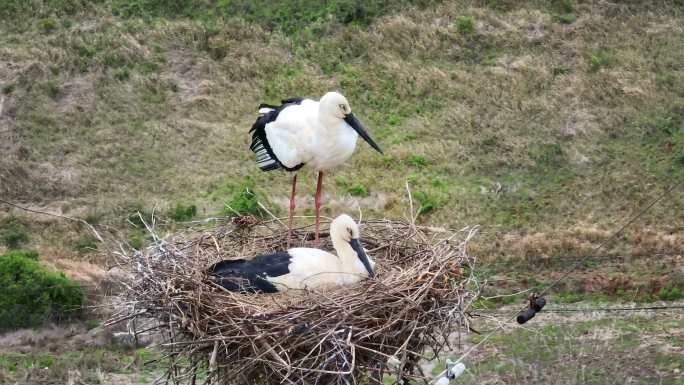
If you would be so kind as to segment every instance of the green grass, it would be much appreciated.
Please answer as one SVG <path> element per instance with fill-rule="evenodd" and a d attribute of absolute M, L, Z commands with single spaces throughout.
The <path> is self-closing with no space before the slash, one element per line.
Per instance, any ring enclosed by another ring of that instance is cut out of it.
<path fill-rule="evenodd" d="M 590 54 L 589 59 L 589 72 L 595 73 L 602 69 L 610 66 L 614 64 L 616 60 L 614 54 L 606 50 L 601 50 L 594 53 Z"/>
<path fill-rule="evenodd" d="M 11 94 L 14 90 L 15 88 L 14 84 L 10 83 L 6 83 L 8 84 L 3 85 L 2 90 L 3 94 L 7 95 Z"/>
<path fill-rule="evenodd" d="M 112 373 L 120 376 L 118 377 L 144 378 L 151 380 L 162 372 L 164 361 L 150 362 L 161 358 L 158 352 L 141 349 L 131 352 L 111 347 L 104 348 L 87 348 L 80 350 L 68 350 L 61 352 L 0 353 L 0 373 L 0 377 L 18 381 L 23 378 L 31 378 L 35 381 L 42 383 L 66 383 L 69 379 L 73 380 L 74 371 L 78 371 L 82 382 L 92 384 L 100 384 L 104 377 Z"/>
<path fill-rule="evenodd" d="M 169 214 L 172 219 L 180 222 L 184 221 L 188 221 L 194 218 L 197 214 L 197 207 L 195 204 L 177 203 L 173 208 Z"/>
<path fill-rule="evenodd" d="M 592 13 L 597 16 L 575 32 L 577 40 L 586 43 L 585 62 L 567 60 L 553 42 L 558 32 L 550 28 L 542 40 L 528 42 L 525 32 L 535 22 L 513 10 L 533 7 L 526 2 L 512 8 L 461 3 L 417 2 L 415 10 L 397 17 L 394 2 L 370 2 L 347 23 L 340 13 L 350 9 L 345 2 L 330 3 L 324 8 L 310 7 L 310 15 L 302 15 L 295 5 L 246 8 L 242 2 L 221 3 L 213 11 L 198 3 L 143 1 L 117 1 L 73 15 L 68 4 L 54 4 L 54 15 L 31 15 L 34 25 L 46 18 L 57 20 L 56 31 L 23 38 L 30 30 L 12 30 L 2 38 L 16 63 L 28 63 L 34 58 L 26 52 L 46 52 L 41 59 L 51 65 L 12 77 L 16 125 L 29 134 L 20 139 L 33 155 L 22 159 L 14 152 L 1 167 L 12 167 L 19 177 L 0 187 L 0 193 L 12 199 L 22 197 L 22 183 L 31 183 L 27 199 L 38 201 L 68 194 L 86 204 L 102 199 L 108 218 L 133 199 L 169 211 L 178 200 L 188 199 L 207 212 L 219 212 L 232 197 L 233 190 L 217 201 L 213 190 L 231 180 L 248 176 L 278 195 L 287 195 L 289 178 L 258 171 L 247 148 L 247 130 L 253 121 L 255 105 L 293 95 L 318 96 L 332 88 L 343 91 L 370 132 L 386 150 L 386 157 L 377 156 L 360 141 L 356 154 L 334 173 L 359 182 L 368 190 L 388 197 L 386 207 L 367 214 L 396 217 L 406 213 L 404 180 L 415 172 L 417 190 L 427 213 L 421 220 L 456 226 L 467 222 L 509 228 L 556 229 L 592 217 L 609 224 L 619 219 L 618 204 L 654 195 L 653 184 L 663 183 L 684 159 L 679 132 L 647 144 L 639 136 L 651 131 L 648 121 L 659 110 L 676 111 L 681 102 L 679 73 L 672 67 L 682 59 L 676 35 L 650 46 L 630 27 L 658 22 L 648 6 L 632 6 L 632 16 L 606 14 L 592 6 L 555 3 L 536 8 L 547 16 Z M 50 184 L 39 170 L 40 159 L 60 167 L 76 164 L 79 182 Z M 660 92 L 637 98 L 628 96 L 618 87 L 655 78 Z M 73 33 L 75 27 L 117 9 L 111 22 L 102 21 L 86 35 Z M 474 30 L 475 20 L 487 31 L 498 31 L 497 17 L 520 29 L 478 37 Z M 530 62 L 515 70 L 499 71 L 500 63 L 517 59 Z M 430 23 L 434 10 L 455 23 L 443 28 Z M 240 18 L 227 18 L 221 9 L 238 6 Z M 327 190 L 334 195 L 347 194 L 354 183 Z M 571 94 L 587 101 L 582 109 L 571 108 Z M 674 211 L 655 208 L 649 218 L 660 218 Z M 602 32 L 600 43 L 594 39 L 604 24 L 621 26 Z M 578 198 L 589 189 L 597 189 L 590 199 Z M 328 11 L 337 16 L 323 22 L 320 16 Z M 52 48 L 52 35 L 59 35 L 59 44 Z M 43 96 L 33 84 L 45 84 Z M 611 186 L 631 186 L 624 193 Z M 63 28 L 61 20 L 69 20 L 71 28 Z M 559 91 L 568 87 L 577 88 L 568 94 Z M 619 82 L 619 73 L 632 78 Z M 571 75 L 576 78 L 574 85 L 567 84 Z M 257 61 L 250 52 L 261 52 Z"/>
<path fill-rule="evenodd" d="M 571 24 L 575 22 L 577 18 L 575 14 L 571 13 L 567 13 L 567 14 L 554 15 L 554 20 L 555 20 L 560 23 L 565 24 Z"/>
<path fill-rule="evenodd" d="M 639 32 L 646 26 L 679 25 L 682 16 L 667 5 L 625 4 L 629 12 L 614 14 L 593 3 L 555 2 L 412 2 L 416 8 L 397 8 L 397 1 L 364 2 L 350 20 L 342 15 L 358 5 L 342 1 L 294 9 L 307 1 L 251 9 L 242 2 L 221 2 L 211 9 L 203 2 L 105 1 L 101 2 L 56 1 L 32 10 L 17 1 L 5 1 L 3 10 L 28 23 L 1 24 L 0 44 L 14 69 L 3 88 L 17 141 L 0 162 L 0 194 L 10 200 L 35 203 L 64 202 L 74 216 L 97 208 L 99 224 L 116 226 L 139 208 L 148 221 L 153 207 L 162 219 L 173 219 L 177 202 L 192 202 L 200 213 L 224 213 L 226 203 L 240 212 L 259 213 L 257 200 L 277 214 L 286 212 L 290 178 L 280 172 L 260 173 L 247 146 L 257 104 L 297 95 L 316 97 L 331 89 L 341 90 L 386 154 L 381 157 L 362 142 L 346 164 L 333 171 L 334 182 L 324 187 L 333 199 L 347 195 L 382 197 L 384 208 L 360 199 L 365 217 L 403 217 L 408 209 L 405 185 L 409 181 L 421 222 L 452 227 L 478 223 L 488 230 L 483 236 L 543 232 L 554 235 L 578 226 L 612 227 L 684 173 L 684 143 L 682 127 L 683 79 L 677 65 L 684 60 L 680 31 L 652 40 Z M 639 223 L 681 236 L 683 196 L 675 194 L 649 211 Z M 572 26 L 573 41 L 551 25 L 554 15 L 593 15 Z M 303 170 L 298 193 L 311 196 L 316 182 Z M 573 255 L 582 247 L 557 244 L 552 250 L 558 255 Z M 145 237 L 133 230 L 129 241 L 141 248 Z M 45 19 L 56 21 L 48 34 L 38 24 Z M 229 6 L 239 10 L 234 18 L 225 15 Z M 515 254 L 501 246 L 494 255 Z M 138 229 L 143 223 L 131 217 Z"/>
<path fill-rule="evenodd" d="M 409 183 L 420 223 L 458 228 L 475 223 L 483 226 L 471 252 L 481 260 L 482 278 L 500 274 L 514 283 L 500 286 L 486 296 L 542 287 L 606 238 L 584 230 L 610 230 L 684 174 L 684 48 L 683 15 L 675 2 L 621 2 L 618 8 L 595 2 L 553 1 L 431 1 L 263 1 L 55 0 L 36 2 L 0 0 L 0 53 L 7 64 L 3 77 L 3 123 L 13 131 L 0 157 L 0 197 L 82 218 L 104 227 L 122 229 L 129 246 L 141 250 L 149 240 L 142 221 L 185 221 L 208 214 L 262 214 L 258 201 L 278 216 L 287 212 L 290 176 L 280 172 L 260 173 L 248 148 L 250 128 L 260 102 L 273 103 L 290 96 L 318 97 L 333 88 L 345 93 L 359 118 L 386 152 L 382 157 L 360 140 L 354 155 L 326 179 L 325 191 L 333 201 L 349 195 L 374 199 L 358 199 L 365 218 L 404 217 L 408 209 L 405 184 Z M 551 383 L 550 373 L 573 383 L 606 383 L 626 381 L 620 369 L 590 358 L 610 353 L 623 368 L 643 367 L 672 372 L 679 360 L 668 353 L 643 351 L 637 333 L 616 322 L 620 337 L 596 351 L 584 338 L 605 324 L 545 327 L 536 334 L 518 330 L 492 341 L 495 351 L 479 354 L 466 383 L 501 375 L 502 383 Z M 618 256 L 628 259 L 620 282 L 604 258 L 591 258 L 579 268 L 584 272 L 550 294 L 556 303 L 674 300 L 683 298 L 681 284 L 664 285 L 659 278 L 674 282 L 674 271 L 651 262 L 662 255 L 682 253 L 684 195 L 672 192 L 605 251 L 606 260 Z M 55 369 L 83 362 L 91 374 L 98 368 L 111 371 L 145 359 L 145 351 L 126 356 L 94 350 L 47 356 L 2 356 L 0 365 L 17 380 L 44 363 L 55 380 L 67 378 Z M 6 248 L 62 246 L 76 258 L 93 258 L 94 240 L 79 233 L 56 239 L 54 225 L 23 216 L 0 223 L 0 236 Z M 312 196 L 316 179 L 304 169 L 299 175 L 298 196 Z M 488 307 L 525 302 L 523 294 L 479 302 Z M 657 322 L 636 322 L 643 330 L 657 330 Z M 593 287 L 583 285 L 593 278 L 602 279 Z M 649 242 L 650 231 L 663 235 Z M 649 371 L 644 382 L 656 382 Z"/>
<path fill-rule="evenodd" d="M 79 237 L 74 246 L 74 248 L 78 253 L 82 254 L 91 253 L 97 251 L 98 247 L 98 240 L 92 236 L 88 235 L 83 236 Z"/>
<path fill-rule="evenodd" d="M 559 383 L 620 384 L 630 378 L 635 379 L 641 383 L 657 382 L 662 383 L 676 383 L 677 375 L 674 369 L 681 368 L 681 354 L 675 351 L 660 351 L 657 343 L 668 343 L 666 337 L 655 337 L 657 341 L 650 341 L 646 333 L 667 333 L 684 327 L 680 320 L 663 321 L 657 318 L 635 315 L 626 317 L 607 317 L 596 320 L 574 321 L 559 319 L 551 324 L 539 325 L 542 321 L 534 319 L 536 326 L 529 325 L 530 329 L 515 328 L 496 335 L 484 344 L 482 353 L 466 362 L 467 372 L 458 380 L 463 384 L 475 384 L 487 379 L 495 379 L 504 383 L 526 383 L 530 382 Z M 440 361 L 433 370 L 433 374 L 439 373 L 445 365 Z M 603 359 L 597 360 L 585 359 L 598 354 Z M 474 336 L 471 342 L 478 343 L 481 337 Z"/>
<path fill-rule="evenodd" d="M 350 195 L 358 197 L 366 197 L 370 195 L 369 190 L 367 187 L 361 184 L 356 184 L 356 185 L 349 187 L 347 191 L 348 191 Z"/>
<path fill-rule="evenodd" d="M 474 18 L 471 16 L 460 16 L 456 18 L 455 25 L 458 31 L 463 34 L 469 34 L 473 33 L 475 29 L 474 26 Z"/>

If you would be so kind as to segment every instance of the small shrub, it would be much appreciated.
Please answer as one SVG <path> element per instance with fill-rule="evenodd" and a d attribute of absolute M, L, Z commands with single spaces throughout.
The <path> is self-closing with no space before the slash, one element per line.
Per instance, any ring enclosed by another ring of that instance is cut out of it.
<path fill-rule="evenodd" d="M 471 16 L 460 16 L 456 18 L 455 24 L 458 31 L 463 34 L 469 34 L 473 33 L 475 28 L 474 25 L 474 18 Z"/>
<path fill-rule="evenodd" d="M 170 216 L 173 220 L 181 222 L 182 221 L 187 221 L 193 219 L 197 214 L 197 206 L 193 204 L 189 204 L 177 203 L 171 211 Z"/>
<path fill-rule="evenodd" d="M 426 157 L 422 155 L 414 155 L 410 157 L 409 156 L 408 162 L 411 166 L 420 167 L 427 166 L 429 163 Z"/>
<path fill-rule="evenodd" d="M 673 285 L 670 285 L 661 289 L 658 293 L 658 299 L 665 301 L 671 301 L 678 300 L 684 298 L 684 294 L 681 288 Z"/>
<path fill-rule="evenodd" d="M 563 12 L 568 13 L 572 13 L 574 10 L 574 6 L 572 1 L 570 0 L 562 0 L 561 4 L 561 8 Z"/>
<path fill-rule="evenodd" d="M 433 187 L 441 189 L 446 189 L 448 186 L 445 180 L 438 176 L 434 176 L 436 177 L 431 178 L 430 183 Z"/>
<path fill-rule="evenodd" d="M 18 222 L 15 217 L 10 217 L 0 222 L 0 241 L 9 249 L 17 249 L 29 242 L 29 237 L 25 226 Z"/>
<path fill-rule="evenodd" d="M 58 321 L 78 315 L 84 300 L 84 293 L 80 285 L 70 280 L 62 273 L 51 272 L 44 268 L 39 262 L 20 253 L 14 252 L 0 256 L 0 330 L 12 329 L 26 327 L 34 327 L 50 320 Z"/>
<path fill-rule="evenodd" d="M 340 175 L 334 177 L 334 181 L 337 186 L 347 189 L 350 183 L 348 179 L 345 177 Z"/>
<path fill-rule="evenodd" d="M 563 24 L 571 24 L 576 21 L 577 18 L 576 18 L 575 14 L 571 13 L 565 13 L 567 14 L 554 15 L 553 19 L 557 22 Z"/>
<path fill-rule="evenodd" d="M 600 51 L 591 55 L 589 59 L 589 72 L 593 73 L 597 72 L 601 69 L 609 66 L 614 63 L 614 57 L 609 53 L 605 51 Z"/>
<path fill-rule="evenodd" d="M 46 91 L 49 97 L 53 99 L 57 98 L 58 94 L 59 96 L 60 88 L 58 82 L 55 80 L 49 80 L 46 84 Z"/>
<path fill-rule="evenodd" d="M 153 212 L 143 207 L 142 203 L 135 203 L 130 206 L 130 210 L 128 211 L 132 213 L 128 216 L 127 221 L 134 226 L 140 229 L 145 229 L 145 223 L 151 224 L 154 218 Z"/>
<path fill-rule="evenodd" d="M 38 24 L 38 28 L 42 31 L 46 33 L 48 33 L 52 32 L 57 29 L 57 21 L 51 18 L 47 18 L 39 20 Z"/>
<path fill-rule="evenodd" d="M 567 75 L 568 74 L 571 72 L 571 69 L 567 67 L 563 66 L 557 66 L 552 68 L 552 73 L 554 76 L 554 77 Z"/>
<path fill-rule="evenodd" d="M 95 54 L 96 53 L 96 49 L 92 47 L 85 45 L 78 45 L 77 49 L 79 56 L 88 58 L 92 58 Z"/>
<path fill-rule="evenodd" d="M 135 233 L 130 236 L 128 240 L 128 244 L 133 248 L 137 250 L 141 250 L 144 245 L 144 236 L 139 233 Z"/>
<path fill-rule="evenodd" d="M 566 161 L 566 155 L 561 145 L 557 143 L 552 143 L 548 144 L 544 144 L 537 146 L 531 148 L 530 155 L 535 162 L 537 166 L 543 169 L 557 169 L 564 165 Z"/>
<path fill-rule="evenodd" d="M 353 196 L 361 197 L 365 197 L 369 196 L 369 192 L 367 188 L 363 185 L 361 184 L 357 184 L 347 189 L 349 190 L 346 190 Z"/>
<path fill-rule="evenodd" d="M 87 330 L 91 330 L 97 328 L 100 324 L 99 320 L 89 319 L 85 321 L 85 326 Z"/>
<path fill-rule="evenodd" d="M 5 257 L 19 257 L 37 261 L 39 256 L 37 251 L 21 250 L 17 249 L 15 250 L 11 250 L 5 253 L 4 255 L 0 256 L 0 258 Z"/>
<path fill-rule="evenodd" d="M 97 224 L 103 219 L 104 215 L 102 212 L 95 210 L 91 211 L 89 211 L 86 215 L 84 219 L 86 222 L 92 225 Z"/>
<path fill-rule="evenodd" d="M 387 123 L 391 126 L 396 126 L 400 124 L 403 119 L 402 117 L 394 113 L 390 113 L 387 117 Z"/>
<path fill-rule="evenodd" d="M 81 253 L 87 253 L 92 252 L 97 250 L 98 246 L 98 241 L 94 237 L 87 235 L 89 236 L 84 236 L 79 238 L 74 246 L 75 250 Z"/>
<path fill-rule="evenodd" d="M 8 83 L 9 84 L 5 84 L 2 89 L 3 94 L 7 95 L 11 94 L 14 90 L 15 88 L 14 84 Z"/>
<path fill-rule="evenodd" d="M 233 194 L 232 196 L 224 208 L 223 213 L 228 216 L 235 215 L 236 213 L 242 215 L 246 214 L 257 215 L 261 215 L 261 211 L 259 207 L 256 194 L 248 187 L 244 187 L 243 189 Z"/>
<path fill-rule="evenodd" d="M 149 87 L 142 93 L 142 101 L 149 104 L 160 104 L 164 102 L 166 96 L 164 90 L 159 87 Z"/>
<path fill-rule="evenodd" d="M 413 197 L 420 205 L 418 213 L 419 215 L 426 214 L 430 213 L 438 207 L 438 204 L 435 199 L 423 191 L 418 191 L 413 193 Z"/>

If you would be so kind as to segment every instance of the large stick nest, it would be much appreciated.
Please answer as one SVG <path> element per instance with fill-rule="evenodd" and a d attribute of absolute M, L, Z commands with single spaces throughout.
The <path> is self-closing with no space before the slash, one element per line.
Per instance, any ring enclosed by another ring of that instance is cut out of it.
<path fill-rule="evenodd" d="M 406 223 L 385 220 L 361 222 L 362 243 L 376 263 L 376 277 L 354 285 L 321 290 L 293 291 L 275 294 L 241 294 L 229 292 L 208 278 L 205 268 L 223 259 L 249 258 L 254 255 L 285 249 L 286 232 L 278 220 L 262 222 L 243 217 L 206 227 L 190 228 L 162 239 L 154 234 L 155 244 L 141 251 L 124 252 L 117 256 L 131 278 L 116 320 L 154 319 L 169 338 L 160 346 L 167 355 L 169 370 L 166 380 L 194 382 L 203 377 L 209 382 L 232 384 L 294 384 L 381 383 L 384 373 L 404 378 L 425 378 L 418 364 L 427 350 L 433 356 L 449 345 L 460 328 L 467 325 L 466 312 L 474 297 L 472 263 L 467 253 L 467 242 L 474 232 L 469 229 L 457 232 L 421 227 Z M 310 227 L 295 230 L 295 244 L 310 246 Z M 327 234 L 323 231 L 321 249 L 333 250 Z"/>

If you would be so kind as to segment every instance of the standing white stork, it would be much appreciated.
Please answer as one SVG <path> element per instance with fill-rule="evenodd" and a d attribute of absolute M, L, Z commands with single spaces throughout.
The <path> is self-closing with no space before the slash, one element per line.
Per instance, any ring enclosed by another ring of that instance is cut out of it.
<path fill-rule="evenodd" d="M 359 135 L 376 150 L 382 154 L 381 149 L 373 140 L 353 113 L 347 99 L 337 92 L 328 92 L 318 101 L 301 98 L 284 99 L 280 106 L 262 104 L 258 107 L 260 115 L 250 130 L 253 134 L 250 148 L 256 155 L 257 164 L 264 172 L 281 168 L 294 173 L 293 177 L 289 213 L 288 248 L 290 244 L 294 213 L 297 170 L 306 165 L 319 173 L 315 198 L 315 214 L 316 218 L 315 233 L 316 245 L 319 240 L 320 214 L 320 200 L 322 189 L 323 173 L 347 160 L 353 152 Z"/>
<path fill-rule="evenodd" d="M 352 284 L 368 277 L 374 277 L 373 262 L 366 254 L 360 242 L 360 235 L 358 226 L 350 216 L 343 214 L 334 219 L 331 224 L 330 231 L 333 246 L 338 256 L 316 248 L 292 248 L 284 252 L 260 255 L 250 260 L 225 260 L 212 265 L 208 270 L 209 275 L 218 283 L 228 290 L 238 292 L 272 293 L 285 291 L 289 289 L 305 289 L 323 286 Z"/>

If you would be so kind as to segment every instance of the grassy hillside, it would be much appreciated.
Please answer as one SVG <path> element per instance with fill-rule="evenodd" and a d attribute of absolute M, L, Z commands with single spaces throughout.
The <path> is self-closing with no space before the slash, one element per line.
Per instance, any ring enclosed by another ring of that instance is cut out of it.
<path fill-rule="evenodd" d="M 363 210 L 366 217 L 403 217 L 408 207 L 405 185 L 408 181 L 424 223 L 457 227 L 469 224 L 483 225 L 478 249 L 484 257 L 536 263 L 582 255 L 608 236 L 608 230 L 684 175 L 684 17 L 682 3 L 535 1 L 416 1 L 409 4 L 393 0 L 320 2 L 307 0 L 294 2 L 113 0 L 96 2 L 65 0 L 23 2 L 3 0 L 0 29 L 0 138 L 0 197 L 22 204 L 121 228 L 130 213 L 139 210 L 183 219 L 173 211 L 197 205 L 199 217 L 222 213 L 226 201 L 236 203 L 246 186 L 275 213 L 285 214 L 289 177 L 283 172 L 260 173 L 248 148 L 257 104 L 297 95 L 316 97 L 333 88 L 342 91 L 386 153 L 382 157 L 362 142 L 351 160 L 327 179 L 326 215 Z M 606 255 L 678 254 L 684 249 L 684 196 L 679 189 L 647 213 Z M 52 248 L 49 253 L 84 254 L 94 242 L 77 228 L 24 217 L 14 210 L 7 223 L 19 222 L 30 229 L 34 245 Z M 301 213 L 311 213 L 314 177 L 300 178 Z"/>
<path fill-rule="evenodd" d="M 225 213 L 225 203 L 250 210 L 256 201 L 243 193 L 247 187 L 274 213 L 285 215 L 290 178 L 283 172 L 260 173 L 248 148 L 257 104 L 294 96 L 318 97 L 332 89 L 346 94 L 354 111 L 386 153 L 382 157 L 361 141 L 353 158 L 327 178 L 324 215 L 364 212 L 364 217 L 403 217 L 409 209 L 404 185 L 409 184 L 423 223 L 457 228 L 479 224 L 482 229 L 471 250 L 482 260 L 481 273 L 490 279 L 484 295 L 506 294 L 552 281 L 609 236 L 616 225 L 684 176 L 684 5 L 683 1 L 461 0 L 347 0 L 321 1 L 177 0 L 0 0 L 0 198 L 31 208 L 84 219 L 113 231 L 124 229 L 124 237 L 137 248 L 145 239 L 126 222 L 134 211 L 154 212 L 173 223 Z M 680 299 L 684 288 L 684 190 L 675 190 L 597 256 L 587 260 L 556 290 L 552 303 L 613 300 L 646 301 Z M 609 321 L 578 320 L 571 330 L 561 331 L 550 326 L 538 336 L 516 331 L 493 340 L 473 362 L 478 366 L 465 381 L 524 382 L 527 368 L 563 366 L 576 345 L 593 355 L 582 338 L 587 329 L 608 328 Z M 97 244 L 80 225 L 0 205 L 0 255 L 8 245 L 38 249 L 44 262 L 81 281 L 100 276 L 91 264 Z M 622 367 L 634 367 L 634 353 L 619 361 L 635 344 L 631 328 L 619 323 L 613 336 L 629 335 L 629 341 L 609 348 L 617 358 L 615 367 L 590 366 L 605 377 L 559 378 L 559 383 L 623 381 Z M 680 381 L 681 351 L 672 350 L 654 358 L 655 372 L 637 379 Z M 16 367 L 42 367 L 42 355 L 0 353 L 0 379 L 26 375 Z M 542 358 L 526 356 L 501 368 L 492 355 L 520 356 L 512 338 L 534 345 L 550 342 Z M 300 214 L 312 213 L 315 178 L 306 171 L 299 180 Z M 113 351 L 124 371 L 149 376 L 136 357 Z M 482 300 L 482 307 L 524 302 L 521 295 Z M 51 376 L 66 381 L 70 362 L 52 357 L 59 363 Z M 672 316 L 668 333 L 681 336 L 681 320 Z M 101 368 L 103 359 L 82 365 L 84 371 Z M 644 320 L 644 334 L 661 331 Z M 576 343 L 565 350 L 561 340 Z M 573 356 L 578 368 L 585 362 Z"/>
<path fill-rule="evenodd" d="M 573 227 L 581 223 L 608 224 L 633 209 L 639 200 L 656 195 L 684 171 L 684 42 L 681 7 L 675 4 L 656 7 L 629 2 L 618 5 L 564 2 L 451 2 L 407 8 L 392 1 L 373 2 L 359 15 L 354 13 L 356 1 L 342 1 L 304 15 L 295 7 L 282 9 L 258 3 L 222 1 L 214 10 L 208 3 L 140 1 L 114 1 L 77 8 L 78 1 L 46 1 L 36 8 L 8 1 L 1 32 L 3 103 L 2 195 L 18 202 L 41 204 L 60 201 L 66 214 L 86 208 L 108 213 L 133 207 L 169 206 L 182 199 L 196 202 L 210 213 L 245 180 L 252 180 L 262 197 L 280 203 L 288 193 L 286 175 L 258 172 L 248 149 L 247 131 L 255 117 L 256 104 L 294 95 L 318 96 L 330 89 L 341 89 L 388 154 L 382 158 L 362 144 L 352 160 L 335 172 L 335 181 L 327 186 L 334 199 L 351 193 L 372 196 L 371 216 L 398 216 L 406 210 L 404 184 L 407 179 L 423 207 L 424 220 L 454 226 L 470 223 L 529 230 Z M 672 228 L 682 226 L 680 193 L 650 215 L 653 222 Z M 304 179 L 303 187 L 313 190 L 313 179 Z M 331 216 L 343 209 L 332 205 Z"/>

